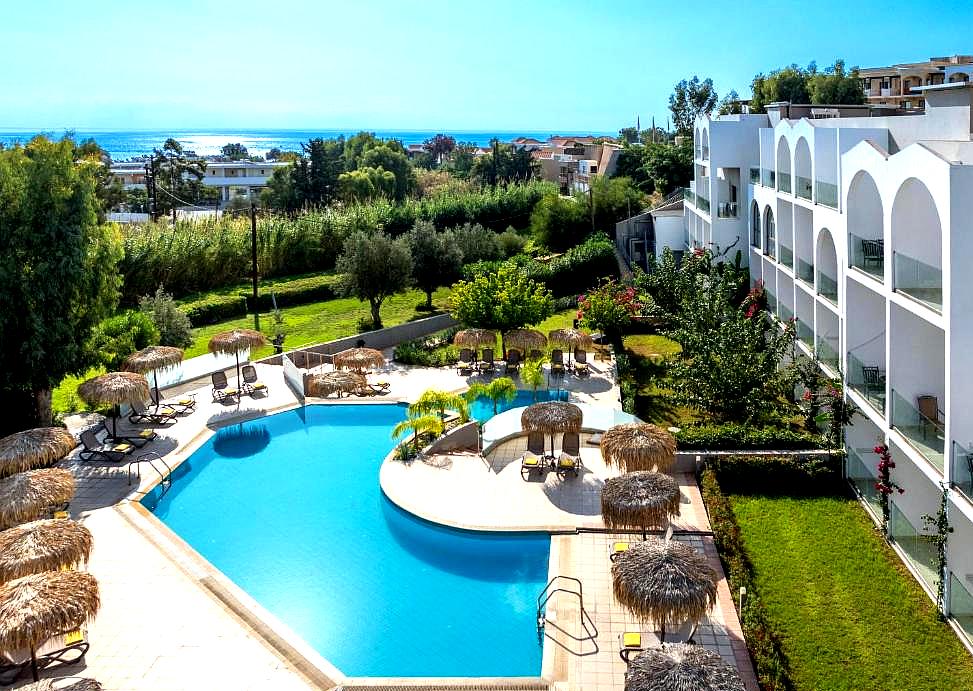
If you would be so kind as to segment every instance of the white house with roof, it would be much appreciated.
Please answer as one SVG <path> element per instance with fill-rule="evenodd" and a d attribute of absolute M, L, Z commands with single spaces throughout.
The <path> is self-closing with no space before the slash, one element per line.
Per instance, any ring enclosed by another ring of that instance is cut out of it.
<path fill-rule="evenodd" d="M 290 162 L 217 161 L 207 161 L 205 172 L 201 182 L 206 186 L 219 188 L 221 201 L 229 201 L 234 194 L 248 195 L 252 191 L 256 193 L 265 186 L 276 168 L 290 166 Z M 124 162 L 114 163 L 110 169 L 114 176 L 119 179 L 126 188 L 145 186 L 145 169 L 147 162 L 141 162 Z"/>
<path fill-rule="evenodd" d="M 966 359 L 973 342 L 973 273 L 962 266 L 973 250 L 973 86 L 963 81 L 921 88 L 927 106 L 924 114 L 880 117 L 842 117 L 841 108 L 821 109 L 769 106 L 767 114 L 699 118 L 695 133 L 695 179 L 684 200 L 685 246 L 719 248 L 743 246 L 753 282 L 763 281 L 771 309 L 781 321 L 795 319 L 799 352 L 817 359 L 825 371 L 844 380 L 846 395 L 862 412 L 846 430 L 847 476 L 877 519 L 881 512 L 876 490 L 877 444 L 887 444 L 896 464 L 892 478 L 906 491 L 890 495 L 890 535 L 897 551 L 931 597 L 936 591 L 935 547 L 923 515 L 936 515 L 945 490 L 950 524 L 945 582 L 947 611 L 968 642 L 973 638 L 973 399 L 973 370 Z"/>

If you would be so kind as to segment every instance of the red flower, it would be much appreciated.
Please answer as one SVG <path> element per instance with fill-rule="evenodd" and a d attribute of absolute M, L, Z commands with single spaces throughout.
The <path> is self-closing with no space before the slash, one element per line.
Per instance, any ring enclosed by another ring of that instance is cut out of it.
<path fill-rule="evenodd" d="M 805 390 L 802 396 L 803 400 L 808 401 L 812 400 L 813 396 L 813 395 L 810 389 L 805 389 Z"/>

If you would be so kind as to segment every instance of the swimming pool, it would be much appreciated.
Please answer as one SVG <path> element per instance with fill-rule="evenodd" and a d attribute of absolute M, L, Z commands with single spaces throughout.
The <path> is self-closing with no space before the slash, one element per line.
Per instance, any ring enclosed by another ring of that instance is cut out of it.
<path fill-rule="evenodd" d="M 540 389 L 535 393 L 527 390 L 519 389 L 513 401 L 499 403 L 497 410 L 498 414 L 512 408 L 529 406 L 533 403 L 554 400 L 568 400 L 569 392 L 565 390 L 556 390 Z M 470 404 L 470 416 L 480 422 L 485 422 L 494 416 L 493 402 L 487 398 L 479 397 Z"/>
<path fill-rule="evenodd" d="M 221 429 L 176 470 L 171 489 L 160 498 L 158 491 L 149 494 L 142 502 L 180 537 L 348 676 L 539 676 L 542 650 L 535 631 L 536 597 L 547 581 L 550 539 L 547 534 L 497 534 L 460 531 L 427 523 L 393 505 L 380 491 L 377 472 L 391 446 L 390 429 L 405 416 L 405 407 L 396 405 L 331 405 L 309 406 Z"/>

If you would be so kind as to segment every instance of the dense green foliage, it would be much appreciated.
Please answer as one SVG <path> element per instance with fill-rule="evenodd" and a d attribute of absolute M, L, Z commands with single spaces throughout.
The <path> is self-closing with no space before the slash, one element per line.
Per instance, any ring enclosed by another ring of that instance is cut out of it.
<path fill-rule="evenodd" d="M 693 142 L 688 137 L 679 144 L 664 142 L 626 146 L 619 155 L 615 176 L 630 178 L 634 186 L 639 190 L 645 193 L 657 192 L 664 196 L 669 194 L 678 188 L 687 186 L 693 177 Z"/>
<path fill-rule="evenodd" d="M 676 84 L 673 94 L 669 97 L 669 108 L 672 115 L 673 127 L 677 135 L 692 136 L 696 119 L 701 115 L 707 115 L 712 113 L 717 104 L 718 96 L 714 88 L 712 80 L 708 78 L 701 81 L 695 74 L 691 80 L 682 80 Z"/>
<path fill-rule="evenodd" d="M 767 75 L 759 74 L 754 77 L 752 84 L 751 112 L 763 112 L 766 105 L 773 102 L 786 101 L 798 104 L 834 105 L 839 104 L 863 104 L 865 99 L 857 67 L 847 72 L 843 60 L 836 60 L 834 64 L 822 72 L 818 70 L 816 63 L 812 62 L 807 68 L 802 68 L 795 64 L 772 71 Z"/>
<path fill-rule="evenodd" d="M 120 279 L 114 267 L 121 255 L 121 244 L 115 227 L 98 224 L 99 202 L 93 161 L 75 162 L 74 144 L 67 140 L 55 143 L 38 136 L 26 146 L 0 150 L 0 390 L 8 413 L 0 424 L 0 433 L 51 423 L 51 391 L 66 374 L 82 374 L 92 363 L 88 344 L 93 328 L 111 313 L 116 304 Z"/>
<path fill-rule="evenodd" d="M 631 323 L 633 316 L 639 311 L 639 305 L 636 300 L 634 287 L 622 286 L 612 279 L 604 280 L 596 287 L 590 289 L 583 295 L 579 297 L 578 304 L 579 310 L 578 315 L 584 328 L 599 331 L 607 336 L 610 342 L 620 348 L 622 344 L 622 335 Z"/>
<path fill-rule="evenodd" d="M 517 328 L 538 324 L 553 313 L 553 301 L 549 291 L 542 285 L 530 279 L 514 267 L 505 265 L 494 271 L 485 271 L 468 281 L 461 281 L 454 285 L 450 299 L 451 310 L 456 319 L 465 326 L 492 329 L 504 332 Z"/>
<path fill-rule="evenodd" d="M 129 310 L 104 320 L 94 329 L 89 346 L 92 352 L 92 358 L 96 365 L 108 370 L 118 370 L 127 356 L 147 346 L 159 343 L 159 332 L 149 315 L 141 311 Z"/>
<path fill-rule="evenodd" d="M 369 233 L 360 231 L 350 236 L 345 243 L 344 250 L 335 269 L 342 275 L 340 286 L 342 294 L 355 297 L 369 303 L 371 311 L 371 329 L 382 329 L 380 310 L 382 302 L 387 298 L 406 289 L 411 284 L 413 265 L 408 243 L 405 238 L 393 239 L 383 232 Z"/>
<path fill-rule="evenodd" d="M 161 285 L 153 295 L 144 297 L 140 300 L 139 307 L 142 313 L 151 321 L 155 328 L 157 340 L 152 342 L 162 345 L 183 348 L 188 347 L 192 342 L 191 320 L 175 303 L 171 295 L 164 292 Z"/>
<path fill-rule="evenodd" d="M 438 287 L 449 284 L 458 278 L 464 255 L 457 245 L 449 241 L 446 233 L 439 233 L 429 221 L 419 221 L 406 236 L 413 263 L 412 275 L 416 286 L 426 294 L 426 309 L 432 310 L 432 294 Z"/>
<path fill-rule="evenodd" d="M 823 447 L 821 436 L 805 431 L 797 431 L 774 425 L 764 426 L 734 423 L 693 424 L 683 428 L 676 435 L 679 448 L 687 450 L 735 450 L 739 449 L 758 450 L 799 450 L 818 449 Z"/>

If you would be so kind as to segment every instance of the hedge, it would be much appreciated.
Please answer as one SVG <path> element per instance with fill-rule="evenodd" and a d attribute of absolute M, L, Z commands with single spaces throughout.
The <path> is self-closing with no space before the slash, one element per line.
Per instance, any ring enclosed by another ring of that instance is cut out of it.
<path fill-rule="evenodd" d="M 692 425 L 682 429 L 676 434 L 679 450 L 799 450 L 822 449 L 825 441 L 818 435 L 803 431 L 796 431 L 779 427 L 763 427 L 734 423 Z"/>
<path fill-rule="evenodd" d="M 741 532 L 731 505 L 721 489 L 715 471 L 711 468 L 705 468 L 700 481 L 702 498 L 708 513 L 715 545 L 728 580 L 741 623 L 745 641 L 753 661 L 760 688 L 764 691 L 789 691 L 793 688 L 788 661 L 782 647 L 779 636 L 772 626 L 755 583 L 753 566 L 741 539 Z M 738 598 L 741 587 L 746 588 L 742 609 Z"/>
<path fill-rule="evenodd" d="M 715 457 L 707 461 L 707 466 L 717 474 L 721 488 L 731 493 L 739 493 L 796 496 L 823 495 L 829 496 L 847 494 L 848 486 L 842 479 L 843 454 L 836 453 L 828 455 L 816 454 L 812 456 L 791 455 L 769 456 L 733 456 Z"/>
<path fill-rule="evenodd" d="M 245 316 L 247 312 L 247 301 L 245 296 L 241 294 L 212 295 L 201 299 L 179 303 L 179 308 L 187 314 L 193 326 L 203 326 L 238 317 Z"/>

